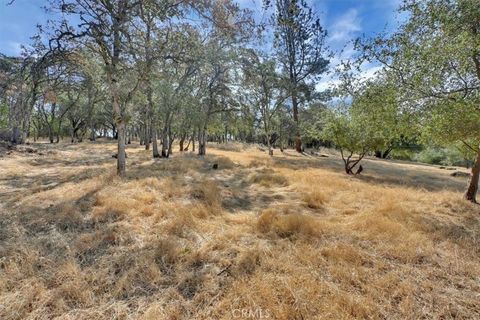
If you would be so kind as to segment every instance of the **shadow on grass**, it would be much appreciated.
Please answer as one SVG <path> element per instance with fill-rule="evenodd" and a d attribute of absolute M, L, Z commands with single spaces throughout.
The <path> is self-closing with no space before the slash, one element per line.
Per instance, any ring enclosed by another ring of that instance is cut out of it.
<path fill-rule="evenodd" d="M 362 163 L 364 170 L 363 174 L 353 177 L 370 184 L 378 185 L 397 186 L 424 189 L 430 191 L 440 191 L 445 190 L 461 192 L 466 189 L 467 179 L 457 178 L 453 178 L 442 172 L 436 172 L 432 169 L 417 170 L 413 171 L 395 163 L 383 163 L 375 160 L 365 159 Z M 308 158 L 292 159 L 290 155 L 287 157 L 272 157 L 275 167 L 286 168 L 296 170 L 308 168 L 313 168 L 324 169 L 337 172 L 344 172 L 342 160 L 336 157 L 321 158 L 323 157 Z"/>

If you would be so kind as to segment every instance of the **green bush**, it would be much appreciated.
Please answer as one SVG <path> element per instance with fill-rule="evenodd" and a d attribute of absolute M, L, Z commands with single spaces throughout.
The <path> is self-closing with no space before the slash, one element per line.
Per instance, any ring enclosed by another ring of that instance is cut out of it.
<path fill-rule="evenodd" d="M 471 165 L 471 161 L 465 158 L 465 155 L 457 149 L 453 147 L 445 148 L 432 147 L 428 147 L 420 152 L 414 155 L 413 160 L 419 162 L 430 164 L 438 165 L 451 166 L 465 166 Z"/>

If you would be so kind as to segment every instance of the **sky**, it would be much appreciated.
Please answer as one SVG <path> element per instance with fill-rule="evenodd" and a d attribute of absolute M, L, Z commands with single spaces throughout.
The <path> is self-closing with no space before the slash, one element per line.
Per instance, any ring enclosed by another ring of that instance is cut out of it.
<path fill-rule="evenodd" d="M 401 0 L 307 0 L 319 16 L 322 24 L 328 32 L 328 45 L 335 53 L 331 66 L 337 65 L 341 59 L 345 59 L 353 54 L 351 41 L 361 35 L 372 36 L 379 32 L 391 30 L 398 24 L 396 10 Z M 41 7 L 48 1 L 36 0 L 16 0 L 13 5 L 7 6 L 8 0 L 0 0 L 0 53 L 8 55 L 19 55 L 22 44 L 29 44 L 31 36 L 35 34 L 37 24 L 44 24 L 50 18 Z M 257 16 L 261 16 L 261 0 L 237 0 L 240 6 L 257 11 Z M 331 76 L 327 76 L 316 87 L 320 89 L 325 89 L 335 81 Z M 374 65 L 364 66 L 364 73 L 371 74 L 379 67 Z"/>

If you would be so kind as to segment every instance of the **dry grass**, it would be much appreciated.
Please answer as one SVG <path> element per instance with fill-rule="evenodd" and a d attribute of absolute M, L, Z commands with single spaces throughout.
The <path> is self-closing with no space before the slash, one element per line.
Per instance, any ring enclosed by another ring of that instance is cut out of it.
<path fill-rule="evenodd" d="M 268 209 L 262 212 L 257 221 L 257 228 L 261 233 L 268 234 L 273 234 L 283 238 L 296 237 L 294 238 L 305 237 L 310 237 L 319 236 L 321 233 L 321 225 L 317 219 L 309 215 L 293 213 L 280 213 L 274 209 Z"/>
<path fill-rule="evenodd" d="M 264 170 L 259 170 L 252 175 L 251 181 L 254 183 L 261 185 L 261 186 L 269 188 L 277 186 L 286 186 L 289 184 L 288 179 L 281 175 L 274 172 L 274 170 L 270 169 L 262 169 Z"/>
<path fill-rule="evenodd" d="M 303 199 L 306 204 L 309 208 L 316 209 L 321 209 L 327 200 L 327 198 L 325 194 L 320 191 L 316 190 L 304 194 Z"/>
<path fill-rule="evenodd" d="M 432 167 L 367 160 L 362 177 L 348 177 L 342 173 L 339 159 L 333 153 L 327 158 L 304 157 L 288 151 L 272 158 L 253 147 L 232 145 L 210 149 L 207 157 L 175 153 L 172 159 L 153 159 L 138 146 L 129 146 L 128 178 L 122 180 L 115 177 L 112 157 L 114 143 L 99 142 L 94 144 L 66 145 L 35 145 L 43 154 L 14 153 L 0 160 L 0 319 L 205 319 L 265 318 L 276 319 L 480 319 L 479 295 L 480 289 L 480 208 L 461 200 L 461 189 L 466 181 L 449 177 L 445 171 Z M 219 164 L 219 170 L 211 170 L 214 163 Z"/>

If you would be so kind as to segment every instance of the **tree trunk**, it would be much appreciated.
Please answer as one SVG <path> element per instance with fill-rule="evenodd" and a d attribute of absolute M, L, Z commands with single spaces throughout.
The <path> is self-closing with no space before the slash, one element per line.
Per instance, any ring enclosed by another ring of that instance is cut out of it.
<path fill-rule="evenodd" d="M 18 126 L 14 126 L 12 129 L 11 143 L 12 142 L 14 144 L 20 144 L 22 143 L 21 138 L 20 130 Z"/>
<path fill-rule="evenodd" d="M 477 154 L 476 159 L 474 164 L 472 167 L 472 176 L 470 180 L 468 188 L 465 194 L 465 199 L 471 202 L 476 203 L 476 196 L 478 188 L 479 177 L 480 173 L 480 148 L 477 152 Z"/>
<path fill-rule="evenodd" d="M 191 141 L 189 138 L 187 145 L 184 149 L 184 151 L 188 151 L 189 149 L 190 143 L 191 145 Z"/>
<path fill-rule="evenodd" d="M 350 175 L 354 174 L 353 173 L 351 169 L 350 169 L 348 164 L 345 164 L 345 172 Z"/>
<path fill-rule="evenodd" d="M 178 151 L 183 152 L 184 150 L 184 148 L 185 136 L 182 136 L 179 142 L 179 143 L 180 150 Z"/>
<path fill-rule="evenodd" d="M 150 136 L 149 131 L 150 133 L 148 126 L 145 126 L 144 136 L 145 138 L 144 142 L 145 144 L 145 150 L 150 150 Z"/>
<path fill-rule="evenodd" d="M 205 155 L 206 155 L 206 128 L 203 128 L 205 129 L 199 131 L 199 136 L 198 141 L 199 139 L 198 155 L 202 156 Z"/>
<path fill-rule="evenodd" d="M 476 194 L 478 190 L 478 186 L 480 170 L 480 148 L 478 148 L 476 157 L 475 162 L 472 167 L 472 176 L 470 180 L 468 188 L 465 195 L 465 199 L 473 203 L 477 203 L 476 200 Z M 478 51 L 473 56 L 476 72 L 477 77 L 480 81 L 480 61 L 478 58 Z M 476 29 L 474 29 L 475 36 L 477 34 Z"/>
<path fill-rule="evenodd" d="M 273 156 L 273 151 L 271 141 L 270 135 L 267 134 L 266 136 L 268 151 L 269 156 Z"/>
<path fill-rule="evenodd" d="M 168 158 L 169 156 L 168 150 L 169 148 L 170 143 L 169 142 L 168 130 L 163 130 L 162 137 L 162 147 L 161 156 L 164 158 Z"/>
<path fill-rule="evenodd" d="M 117 174 L 123 178 L 126 174 L 126 161 L 125 140 L 125 124 L 122 119 L 120 123 L 117 125 L 118 143 L 118 147 L 117 168 Z"/>
<path fill-rule="evenodd" d="M 142 147 L 145 144 L 145 140 L 144 131 L 142 127 L 140 128 L 139 137 L 139 142 Z"/>
<path fill-rule="evenodd" d="M 115 30 L 114 35 L 114 52 L 111 65 L 108 71 L 108 77 L 110 88 L 110 92 L 112 100 L 114 128 L 116 126 L 117 144 L 117 175 L 121 177 L 126 177 L 126 159 L 125 142 L 126 124 L 121 104 L 118 83 L 116 76 L 118 60 L 120 55 L 120 36 L 118 30 Z"/>
<path fill-rule="evenodd" d="M 59 121 L 58 129 L 56 135 L 56 143 L 59 143 L 60 142 L 60 138 L 62 123 L 62 118 L 60 118 Z M 52 126 L 53 128 L 53 123 Z M 63 137 L 62 138 L 63 140 Z"/>
<path fill-rule="evenodd" d="M 90 140 L 92 141 L 96 141 L 96 133 L 94 125 L 91 125 L 91 136 Z"/>
<path fill-rule="evenodd" d="M 296 129 L 295 136 L 295 147 L 296 151 L 300 153 L 303 151 L 302 148 L 302 144 L 300 130 L 299 126 L 298 111 L 298 99 L 295 92 L 292 96 L 292 102 L 293 116 L 295 124 L 295 131 Z"/>
<path fill-rule="evenodd" d="M 353 175 L 353 173 L 352 169 L 353 169 L 351 165 L 350 160 L 345 160 L 344 158 L 343 162 L 344 160 L 345 172 L 349 175 Z"/>
<path fill-rule="evenodd" d="M 157 138 L 157 131 L 155 127 L 152 127 L 152 138 L 153 154 L 153 158 L 159 158 L 160 156 L 158 149 Z"/>
<path fill-rule="evenodd" d="M 391 148 L 387 148 L 385 151 L 379 150 L 375 151 L 375 157 L 378 158 L 383 159 L 387 159 L 387 158 L 391 152 L 392 150 Z"/>
<path fill-rule="evenodd" d="M 168 154 L 169 156 L 173 154 L 173 145 L 174 139 L 172 136 L 170 139 L 169 137 L 169 141 Z"/>
<path fill-rule="evenodd" d="M 49 137 L 49 141 L 52 145 L 54 142 L 54 134 L 52 129 L 49 125 L 48 131 Z"/>

